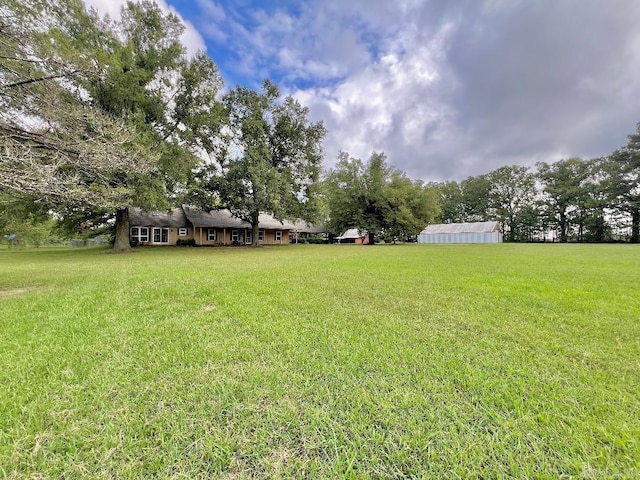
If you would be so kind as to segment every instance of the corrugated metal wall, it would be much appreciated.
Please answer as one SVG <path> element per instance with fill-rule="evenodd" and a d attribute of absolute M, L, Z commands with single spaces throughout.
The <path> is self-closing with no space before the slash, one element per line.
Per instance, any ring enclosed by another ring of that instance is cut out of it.
<path fill-rule="evenodd" d="M 430 234 L 421 233 L 418 237 L 418 243 L 499 243 L 503 241 L 501 232 L 486 232 L 484 233 L 474 232 L 472 233 L 454 233 L 448 234 L 444 233 Z"/>

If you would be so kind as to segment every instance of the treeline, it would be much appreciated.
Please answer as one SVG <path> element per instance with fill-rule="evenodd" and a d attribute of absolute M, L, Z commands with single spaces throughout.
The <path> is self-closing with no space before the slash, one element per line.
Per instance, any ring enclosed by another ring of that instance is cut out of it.
<path fill-rule="evenodd" d="M 562 242 L 602 242 L 621 241 L 638 242 L 640 230 L 640 123 L 636 133 L 629 136 L 629 143 L 606 157 L 588 160 L 572 158 L 550 163 L 538 163 L 535 168 L 520 166 L 504 166 L 484 175 L 469 177 L 459 182 L 426 183 L 409 179 L 405 173 L 388 165 L 384 154 L 374 153 L 366 163 L 341 153 L 335 167 L 326 173 L 323 186 L 325 194 L 327 226 L 332 235 L 337 235 L 352 227 L 369 233 L 370 240 L 376 238 L 412 240 L 427 224 L 493 221 L 499 221 L 506 241 L 519 242 L 553 241 Z"/>
<path fill-rule="evenodd" d="M 564 159 L 553 163 L 539 163 L 532 169 L 521 166 L 507 166 L 499 168 L 485 175 L 470 177 L 460 182 L 446 182 L 435 185 L 439 193 L 440 214 L 439 219 L 442 223 L 484 221 L 495 220 L 501 223 L 507 241 L 529 242 L 533 241 L 586 242 L 628 241 L 638 243 L 640 230 L 640 123 L 637 132 L 629 136 L 628 144 L 606 157 L 588 160 L 577 158 Z"/>

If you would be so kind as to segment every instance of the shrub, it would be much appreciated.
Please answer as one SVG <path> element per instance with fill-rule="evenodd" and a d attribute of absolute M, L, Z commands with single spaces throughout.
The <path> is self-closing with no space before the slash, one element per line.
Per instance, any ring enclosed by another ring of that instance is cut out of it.
<path fill-rule="evenodd" d="M 185 246 L 189 247 L 196 246 L 196 242 L 195 239 L 191 238 L 189 239 L 178 239 L 176 243 L 176 246 Z"/>
<path fill-rule="evenodd" d="M 318 236 L 314 237 L 310 237 L 306 239 L 307 243 L 312 244 L 324 244 L 328 242 L 323 238 Z"/>

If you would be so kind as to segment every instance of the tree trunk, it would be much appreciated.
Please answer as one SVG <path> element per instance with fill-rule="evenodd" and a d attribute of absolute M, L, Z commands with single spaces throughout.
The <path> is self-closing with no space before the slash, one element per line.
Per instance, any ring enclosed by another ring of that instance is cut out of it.
<path fill-rule="evenodd" d="M 516 237 L 515 226 L 515 221 L 514 216 L 510 216 L 509 221 L 509 237 L 508 237 L 510 242 L 515 242 Z"/>
<path fill-rule="evenodd" d="M 578 229 L 578 242 L 582 243 L 583 242 L 584 226 L 584 220 L 581 218 L 579 222 Z"/>
<path fill-rule="evenodd" d="M 604 212 L 599 212 L 597 220 L 596 233 L 595 241 L 600 243 L 604 242 L 605 238 L 605 231 L 606 225 L 604 219 Z"/>
<path fill-rule="evenodd" d="M 252 213 L 252 223 L 251 221 L 252 229 L 252 246 L 257 247 L 259 244 L 258 240 L 259 238 L 259 212 L 255 212 L 257 213 Z"/>
<path fill-rule="evenodd" d="M 128 208 L 119 208 L 116 210 L 115 239 L 113 249 L 115 253 L 130 251 L 129 230 L 130 225 Z"/>
<path fill-rule="evenodd" d="M 567 225 L 566 218 L 564 212 L 560 212 L 560 242 L 562 243 L 566 243 L 567 241 Z"/>
<path fill-rule="evenodd" d="M 368 239 L 369 245 L 374 245 L 375 235 L 373 232 L 369 232 L 368 235 Z"/>
<path fill-rule="evenodd" d="M 640 237 L 640 209 L 635 207 L 632 211 L 632 223 L 631 240 L 630 238 L 631 243 L 639 243 Z"/>

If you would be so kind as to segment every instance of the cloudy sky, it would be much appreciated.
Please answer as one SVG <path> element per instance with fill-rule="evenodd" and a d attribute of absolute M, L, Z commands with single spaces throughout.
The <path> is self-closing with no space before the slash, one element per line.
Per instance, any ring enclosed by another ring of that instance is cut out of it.
<path fill-rule="evenodd" d="M 238 84 L 258 88 L 264 78 L 270 78 L 309 108 L 312 120 L 322 120 L 329 131 L 324 145 L 326 168 L 331 167 L 340 149 L 364 160 L 374 151 L 385 152 L 390 163 L 414 178 L 438 181 L 459 180 L 507 165 L 528 165 L 577 156 L 587 159 L 604 155 L 625 144 L 640 118 L 640 0 L 298 0 L 162 0 L 157 3 L 179 15 L 188 27 L 183 40 L 191 52 L 204 48 L 219 67 L 229 89 Z M 86 0 L 87 4 L 114 16 L 124 0 Z"/>

